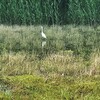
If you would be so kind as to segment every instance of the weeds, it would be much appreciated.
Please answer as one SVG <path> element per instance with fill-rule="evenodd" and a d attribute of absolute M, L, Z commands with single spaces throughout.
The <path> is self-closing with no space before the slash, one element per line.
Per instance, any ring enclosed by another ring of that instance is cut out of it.
<path fill-rule="evenodd" d="M 100 87 L 99 89 L 100 79 L 100 62 L 99 64 L 100 58 L 100 50 L 99 43 L 100 39 L 98 35 L 100 30 L 99 26 L 95 29 L 89 26 L 85 27 L 85 26 L 60 26 L 54 26 L 50 27 L 44 26 L 45 27 L 45 31 L 44 31 L 47 36 L 46 44 L 42 47 L 42 41 L 39 29 L 40 29 L 40 26 L 5 26 L 1 25 L 0 28 L 0 82 L 0 86 L 2 82 L 2 89 L 0 91 L 0 99 L 9 100 L 13 99 L 16 100 L 24 100 L 22 99 L 31 100 L 36 99 L 43 100 L 64 100 L 75 99 L 75 100 L 79 99 L 94 100 L 95 98 L 98 100 L 100 99 L 99 93 Z M 7 87 L 5 90 L 5 86 Z"/>

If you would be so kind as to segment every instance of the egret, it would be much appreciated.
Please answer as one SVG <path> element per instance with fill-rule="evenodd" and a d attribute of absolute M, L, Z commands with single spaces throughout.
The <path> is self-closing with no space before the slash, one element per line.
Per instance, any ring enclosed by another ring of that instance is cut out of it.
<path fill-rule="evenodd" d="M 43 31 L 43 26 L 41 26 L 41 34 L 42 38 L 46 39 L 47 38 Z"/>
<path fill-rule="evenodd" d="M 42 41 L 42 48 L 46 45 L 46 41 Z"/>

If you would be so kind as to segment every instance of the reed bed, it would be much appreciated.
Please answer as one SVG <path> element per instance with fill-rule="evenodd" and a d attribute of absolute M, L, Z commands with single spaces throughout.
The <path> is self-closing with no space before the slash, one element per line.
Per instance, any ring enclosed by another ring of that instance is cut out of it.
<path fill-rule="evenodd" d="M 22 24 L 26 25 L 35 24 L 33 25 L 40 24 L 46 24 L 50 25 L 55 24 L 86 24 L 95 25 L 100 24 L 100 5 L 99 7 L 100 1 L 98 0 L 87 0 L 83 1 L 77 0 L 51 0 L 45 1 L 41 0 L 35 1 L 37 0 L 18 0 L 20 1 L 14 0 L 15 1 L 11 0 L 5 1 L 2 0 L 0 3 L 0 23 L 3 24 L 17 24 L 22 25 Z"/>

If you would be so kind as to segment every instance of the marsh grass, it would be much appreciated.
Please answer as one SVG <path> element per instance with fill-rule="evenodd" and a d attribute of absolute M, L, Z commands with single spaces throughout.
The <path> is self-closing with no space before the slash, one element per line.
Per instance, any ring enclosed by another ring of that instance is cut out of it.
<path fill-rule="evenodd" d="M 97 71 L 99 67 L 100 66 L 99 61 L 99 43 L 99 39 L 98 35 L 100 30 L 100 28 L 95 29 L 89 26 L 85 27 L 86 26 L 80 26 L 78 27 L 74 25 L 64 26 L 55 26 L 49 27 L 45 26 L 44 28 L 44 32 L 47 36 L 46 45 L 42 48 L 41 44 L 42 42 L 40 34 L 40 26 L 5 26 L 1 25 L 0 28 L 0 41 L 1 41 L 0 45 L 1 57 L 0 56 L 1 64 L 1 73 L 10 75 L 23 74 L 34 74 L 35 71 L 44 74 L 54 73 L 68 75 L 73 75 L 75 76 L 86 73 L 88 73 L 84 70 L 87 65 L 87 69 L 91 66 L 95 66 L 93 69 L 98 66 Z M 85 65 L 86 61 L 88 63 Z M 90 70 L 92 70 L 92 67 L 91 68 Z"/>
<path fill-rule="evenodd" d="M 93 100 L 96 98 L 98 100 L 99 100 L 100 96 L 99 92 L 100 90 L 100 81 L 98 81 L 100 77 L 92 77 L 82 78 L 81 80 L 78 78 L 67 77 L 65 78 L 62 77 L 50 78 L 48 80 L 45 78 L 32 75 L 24 75 L 20 76 L 11 76 L 3 77 L 1 81 L 3 81 L 4 80 L 7 85 L 11 87 L 12 91 L 12 95 L 2 94 L 0 98 L 6 100 L 11 100 L 12 98 L 16 100 L 25 100 L 23 99 L 30 100 L 34 100 L 32 99 L 38 100 L 36 99 L 43 100 L 51 100 L 49 99 L 56 100 L 61 100 L 65 99 L 65 100 L 69 99 L 73 99 L 78 100 L 76 99 L 82 100 L 80 99 Z"/>
<path fill-rule="evenodd" d="M 46 44 L 43 48 L 41 45 L 43 41 L 42 40 L 40 34 L 40 26 L 5 26 L 1 25 L 0 28 L 0 81 L 8 86 L 11 90 L 11 94 L 9 95 L 5 94 L 4 90 L 0 92 L 0 98 L 11 100 L 12 98 L 18 100 L 22 100 L 24 99 L 29 100 L 33 100 L 33 98 L 41 100 L 63 100 L 63 99 L 67 100 L 72 99 L 74 98 L 75 100 L 80 99 L 80 100 L 84 98 L 87 100 L 94 100 L 95 97 L 99 100 L 99 94 L 98 89 L 100 81 L 99 82 L 100 68 L 100 46 L 99 48 L 100 40 L 99 34 L 100 30 L 100 26 L 99 25 L 96 29 L 90 26 L 77 26 L 73 25 L 59 26 L 55 26 L 47 27 L 49 26 L 44 26 L 44 32 L 47 36 Z"/>

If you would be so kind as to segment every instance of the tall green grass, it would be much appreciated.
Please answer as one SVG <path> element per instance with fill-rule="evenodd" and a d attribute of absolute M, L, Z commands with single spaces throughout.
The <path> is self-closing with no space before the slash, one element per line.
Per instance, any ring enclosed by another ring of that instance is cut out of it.
<path fill-rule="evenodd" d="M 87 26 L 78 27 L 70 26 L 65 26 L 59 27 L 61 26 L 49 27 L 45 26 L 45 30 L 44 31 L 46 34 L 48 38 L 46 42 L 47 42 L 45 47 L 44 48 L 44 52 L 48 54 L 49 53 L 57 52 L 61 50 L 70 50 L 74 51 L 75 54 L 82 54 L 82 53 L 87 55 L 91 53 L 92 52 L 96 49 L 100 49 L 99 44 L 100 44 L 99 31 L 99 27 L 95 30 L 94 28 Z M 14 27 L 8 26 L 2 26 L 4 25 L 0 26 L 0 52 L 2 55 L 2 52 L 10 52 L 8 51 L 16 52 L 25 51 L 23 52 L 28 52 L 32 53 L 33 52 L 37 53 L 41 53 L 42 48 L 41 44 L 42 42 L 40 32 L 40 27 L 36 26 L 27 26 L 29 27 L 23 26 L 20 27 L 16 26 L 12 26 Z"/>
<path fill-rule="evenodd" d="M 86 0 L 82 1 L 78 0 L 13 0 L 6 0 L 8 1 L 1 0 L 0 3 L 0 23 L 5 24 L 39 24 L 49 24 L 47 25 L 56 24 L 66 24 L 70 23 L 83 24 L 95 24 L 100 23 L 100 0 Z"/>
<path fill-rule="evenodd" d="M 33 74 L 36 71 L 40 71 L 40 73 L 42 73 L 46 75 L 50 75 L 54 73 L 60 74 L 60 76 L 63 72 L 65 75 L 82 75 L 88 73 L 92 70 L 96 72 L 98 75 L 98 71 L 100 68 L 100 62 L 99 64 L 100 56 L 100 48 L 99 43 L 100 45 L 100 39 L 99 35 L 100 27 L 97 27 L 97 29 L 92 28 L 94 27 L 86 26 L 82 26 L 78 27 L 72 26 L 55 26 L 51 27 L 45 26 L 45 30 L 44 31 L 47 37 L 46 44 L 43 48 L 42 45 L 41 45 L 43 41 L 42 42 L 40 31 L 39 32 L 40 26 L 13 26 L 14 27 L 8 26 L 2 26 L 4 25 L 0 26 L 0 68 L 2 69 L 1 73 L 4 74 L 4 73 L 9 75 L 24 74 Z"/>

